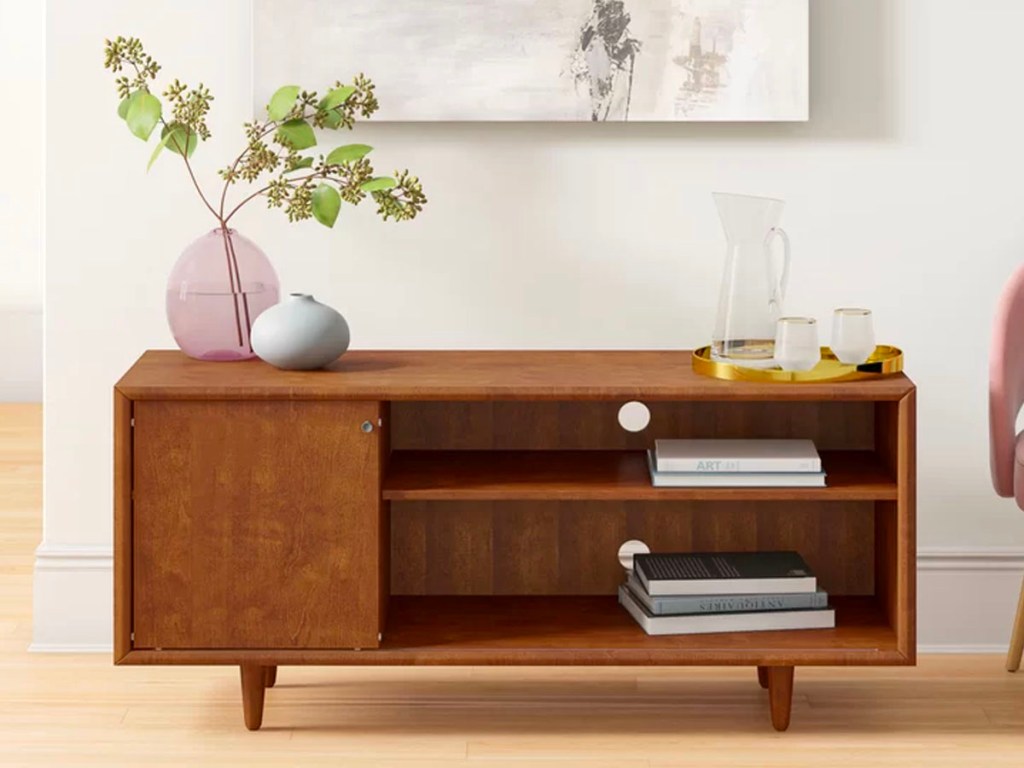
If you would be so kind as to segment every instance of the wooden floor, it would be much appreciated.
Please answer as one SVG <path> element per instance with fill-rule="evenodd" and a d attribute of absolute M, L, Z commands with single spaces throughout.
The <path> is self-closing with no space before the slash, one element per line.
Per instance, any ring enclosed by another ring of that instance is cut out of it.
<path fill-rule="evenodd" d="M 917 669 L 797 669 L 792 724 L 788 733 L 774 733 L 768 720 L 766 696 L 752 669 L 282 668 L 268 698 L 263 730 L 252 734 L 243 728 L 237 668 L 113 668 L 107 655 L 29 655 L 25 650 L 30 641 L 32 551 L 40 538 L 40 412 L 36 407 L 0 405 L 0 766 L 185 766 L 488 766 L 836 766 L 1024 766 L 1024 674 L 1007 674 L 1000 656 L 925 656 Z"/>

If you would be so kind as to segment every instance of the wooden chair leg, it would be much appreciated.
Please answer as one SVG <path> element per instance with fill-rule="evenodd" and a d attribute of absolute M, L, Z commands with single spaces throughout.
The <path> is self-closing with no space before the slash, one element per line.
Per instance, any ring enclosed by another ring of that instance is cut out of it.
<path fill-rule="evenodd" d="M 769 668 L 765 666 L 757 666 L 757 676 L 760 687 L 764 689 L 768 689 L 769 685 L 768 670 Z"/>
<path fill-rule="evenodd" d="M 276 684 L 277 670 L 277 666 L 267 666 L 266 671 L 265 688 L 272 688 Z"/>
<path fill-rule="evenodd" d="M 777 731 L 784 731 L 789 727 L 792 702 L 794 667 L 790 666 L 773 666 L 767 668 L 770 709 L 772 724 Z"/>
<path fill-rule="evenodd" d="M 254 664 L 242 664 L 240 668 L 244 719 L 247 729 L 254 731 L 261 727 L 263 716 L 267 667 Z"/>
<path fill-rule="evenodd" d="M 1016 672 L 1020 666 L 1022 655 L 1024 651 L 1024 582 L 1023 580 L 1013 627 L 1012 635 L 1006 662 L 1006 670 L 1012 672 Z"/>

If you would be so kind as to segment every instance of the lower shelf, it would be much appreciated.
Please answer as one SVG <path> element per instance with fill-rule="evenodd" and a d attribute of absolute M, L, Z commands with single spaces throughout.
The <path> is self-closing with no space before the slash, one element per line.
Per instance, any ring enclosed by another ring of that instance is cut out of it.
<path fill-rule="evenodd" d="M 392 597 L 382 647 L 374 650 L 313 650 L 206 651 L 198 650 L 156 651 L 134 650 L 125 657 L 124 663 L 228 664 L 243 661 L 260 664 L 427 665 L 890 665 L 914 663 L 898 649 L 896 632 L 887 621 L 874 598 L 836 598 L 837 625 L 836 629 L 648 637 L 611 597 L 544 596 L 418 597 Z"/>
<path fill-rule="evenodd" d="M 860 664 L 896 651 L 896 637 L 872 598 L 836 598 L 837 622 L 836 629 L 663 636 L 647 636 L 611 597 L 516 596 L 492 597 L 392 597 L 388 629 L 380 652 L 415 655 L 419 663 L 635 664 L 739 663 L 740 658 L 782 663 L 780 657 L 800 657 L 805 664 L 812 657 L 828 658 L 831 664 L 845 658 Z"/>

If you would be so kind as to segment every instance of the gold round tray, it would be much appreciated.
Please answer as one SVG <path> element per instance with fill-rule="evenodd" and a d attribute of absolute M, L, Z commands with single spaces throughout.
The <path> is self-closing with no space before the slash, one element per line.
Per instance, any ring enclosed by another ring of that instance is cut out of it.
<path fill-rule="evenodd" d="M 784 371 L 778 368 L 759 369 L 744 367 L 730 363 L 712 360 L 710 346 L 695 350 L 692 355 L 692 367 L 695 372 L 710 377 L 735 381 L 797 383 L 862 380 L 903 371 L 903 353 L 898 347 L 879 344 L 867 361 L 859 365 L 842 364 L 827 346 L 821 348 L 821 360 L 816 367 L 808 371 Z"/>

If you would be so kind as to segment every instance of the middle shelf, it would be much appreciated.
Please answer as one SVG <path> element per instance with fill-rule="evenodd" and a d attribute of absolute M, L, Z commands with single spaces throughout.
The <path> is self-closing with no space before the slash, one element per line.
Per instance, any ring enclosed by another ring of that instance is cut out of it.
<path fill-rule="evenodd" d="M 463 500 L 467 501 L 528 500 L 790 500 L 881 501 L 897 499 L 897 484 L 873 451 L 821 451 L 823 468 L 827 474 L 826 487 L 767 488 L 747 487 L 654 488 L 651 484 L 644 451 L 631 450 L 463 451 L 423 451 L 393 451 L 383 486 L 384 500 Z"/>

